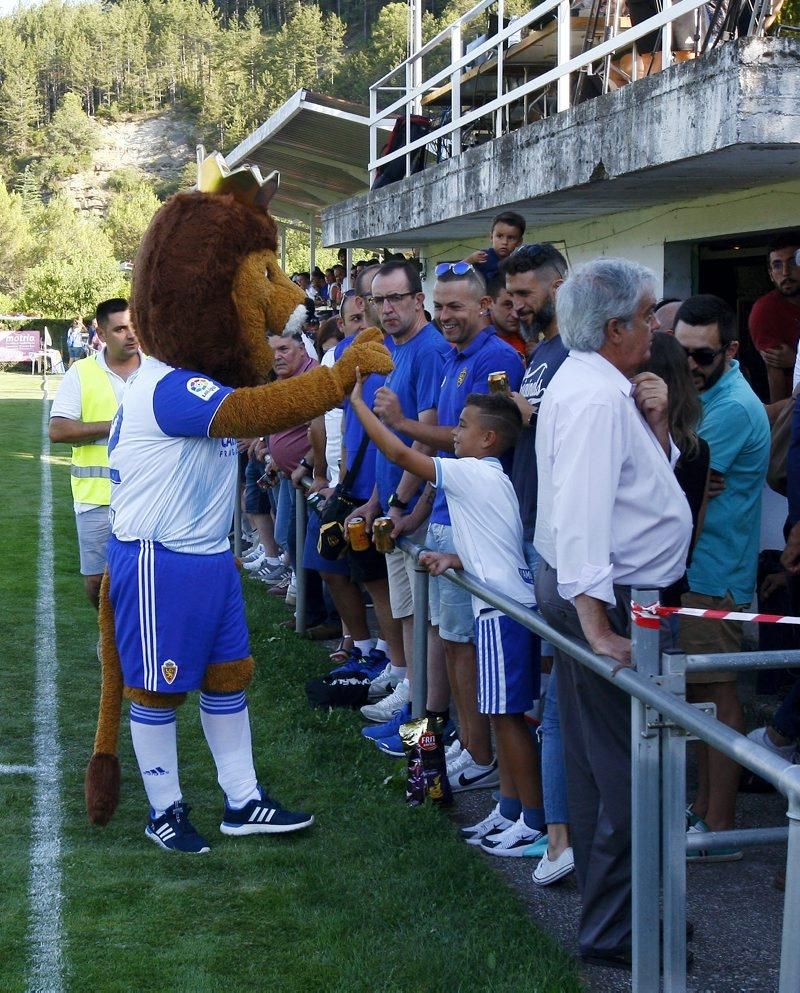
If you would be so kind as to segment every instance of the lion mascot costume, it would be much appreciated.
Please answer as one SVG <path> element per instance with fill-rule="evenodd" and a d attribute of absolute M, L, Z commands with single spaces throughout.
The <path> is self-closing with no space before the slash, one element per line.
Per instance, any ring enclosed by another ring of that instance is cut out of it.
<path fill-rule="evenodd" d="M 209 846 L 190 823 L 178 776 L 176 708 L 191 690 L 199 690 L 202 727 L 215 763 L 225 806 L 220 829 L 224 834 L 285 833 L 310 826 L 313 815 L 286 810 L 259 785 L 254 767 L 245 690 L 253 674 L 240 580 L 228 541 L 237 489 L 238 467 L 236 439 L 265 435 L 308 421 L 339 404 L 354 385 L 357 365 L 363 373 L 388 373 L 393 365 L 376 329 L 365 330 L 338 362 L 283 381 L 266 382 L 273 362 L 267 335 L 299 333 L 306 315 L 303 292 L 286 277 L 277 263 L 277 228 L 267 209 L 278 183 L 275 173 L 264 182 L 255 167 L 229 173 L 219 155 L 202 163 L 200 190 L 173 196 L 154 216 L 136 256 L 131 311 L 146 358 L 127 388 L 109 436 L 112 532 L 100 604 L 102 687 L 97 736 L 86 776 L 87 810 L 91 823 L 108 824 L 118 802 L 120 775 L 117 753 L 123 693 L 129 699 L 132 742 L 150 806 L 145 836 L 164 849 L 190 853 L 208 852 Z"/>

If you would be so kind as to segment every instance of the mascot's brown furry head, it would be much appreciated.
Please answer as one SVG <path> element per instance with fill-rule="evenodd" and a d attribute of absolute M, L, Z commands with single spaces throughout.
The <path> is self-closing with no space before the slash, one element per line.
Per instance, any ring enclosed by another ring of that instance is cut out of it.
<path fill-rule="evenodd" d="M 273 361 L 265 336 L 288 330 L 300 330 L 305 317 L 304 294 L 280 269 L 276 257 L 277 227 L 267 212 L 241 203 L 230 194 L 222 195 L 195 192 L 175 195 L 160 209 L 143 239 L 134 265 L 132 319 L 145 352 L 175 367 L 190 368 L 232 386 L 252 386 L 264 382 Z"/>

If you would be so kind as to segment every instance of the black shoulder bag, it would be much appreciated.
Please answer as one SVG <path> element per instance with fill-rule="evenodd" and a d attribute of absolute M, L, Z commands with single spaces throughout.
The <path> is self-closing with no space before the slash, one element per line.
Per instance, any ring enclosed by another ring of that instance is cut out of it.
<path fill-rule="evenodd" d="M 355 458 L 341 483 L 337 484 L 331 496 L 326 502 L 320 514 L 320 528 L 317 546 L 317 550 L 320 556 L 328 561 L 335 561 L 343 555 L 347 547 L 347 538 L 344 526 L 345 518 L 362 502 L 350 495 L 349 490 L 358 475 L 370 439 L 365 433 L 357 451 Z"/>

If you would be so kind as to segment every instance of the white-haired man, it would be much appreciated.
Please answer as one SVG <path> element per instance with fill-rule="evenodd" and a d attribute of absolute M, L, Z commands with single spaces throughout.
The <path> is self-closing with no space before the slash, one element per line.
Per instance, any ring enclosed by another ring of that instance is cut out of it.
<path fill-rule="evenodd" d="M 537 442 L 539 497 L 534 544 L 541 557 L 536 579 L 537 598 L 544 617 L 563 632 L 586 642 L 593 652 L 630 665 L 629 615 L 631 587 L 663 589 L 683 576 L 691 531 L 691 512 L 672 470 L 679 453 L 669 438 L 666 385 L 656 375 L 640 371 L 649 357 L 652 332 L 657 329 L 653 273 L 638 264 L 619 259 L 599 259 L 584 266 L 563 283 L 556 298 L 557 321 L 563 342 L 571 351 L 545 392 L 538 417 Z M 623 967 L 631 962 L 630 708 L 627 694 L 557 650 L 559 709 L 563 728 L 572 841 L 582 905 L 579 943 L 585 961 Z"/>

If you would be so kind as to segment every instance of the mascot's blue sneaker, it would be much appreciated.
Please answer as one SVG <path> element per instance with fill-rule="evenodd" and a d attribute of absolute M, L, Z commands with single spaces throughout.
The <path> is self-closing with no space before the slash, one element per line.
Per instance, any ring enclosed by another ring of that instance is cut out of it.
<path fill-rule="evenodd" d="M 144 835 L 165 850 L 196 854 L 208 853 L 211 847 L 199 834 L 188 819 L 188 814 L 191 808 L 181 801 L 177 801 L 158 818 L 153 817 L 152 812 Z"/>
<path fill-rule="evenodd" d="M 220 831 L 225 835 L 275 834 L 287 833 L 303 829 L 315 823 L 313 815 L 285 810 L 264 792 L 263 788 L 259 787 L 260 797 L 249 801 L 243 808 L 236 810 L 229 808 L 226 798 L 223 820 L 220 825 Z"/>

